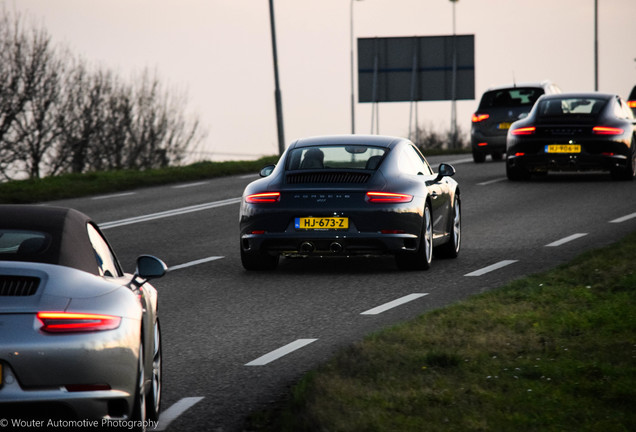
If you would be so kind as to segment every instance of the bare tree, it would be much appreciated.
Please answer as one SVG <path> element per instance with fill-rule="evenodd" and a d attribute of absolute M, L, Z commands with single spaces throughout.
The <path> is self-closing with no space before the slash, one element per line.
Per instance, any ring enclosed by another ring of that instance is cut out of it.
<path fill-rule="evenodd" d="M 131 141 L 128 154 L 128 168 L 158 168 L 179 163 L 183 159 L 186 149 L 198 144 L 204 135 L 200 131 L 198 119 L 188 121 L 183 112 L 183 99 L 162 89 L 157 76 L 151 77 L 146 70 L 137 82 L 138 86 L 134 91 L 133 109 L 129 132 Z"/>
<path fill-rule="evenodd" d="M 165 90 L 157 78 L 146 71 L 132 85 L 121 81 L 115 74 L 103 68 L 95 69 L 89 67 L 83 59 L 72 57 L 68 51 L 52 48 L 49 34 L 35 26 L 25 28 L 22 18 L 3 9 L 0 13 L 0 178 L 8 179 L 20 171 L 32 178 L 66 172 L 78 173 L 96 170 L 159 168 L 180 163 L 191 148 L 199 143 L 203 137 L 198 119 L 184 115 L 185 97 Z"/>
<path fill-rule="evenodd" d="M 27 162 L 24 157 L 30 157 L 28 146 L 16 145 L 21 143 L 16 137 L 24 132 L 23 127 L 25 122 L 36 121 L 36 110 L 47 109 L 46 102 L 36 106 L 37 93 L 44 95 L 50 89 L 44 90 L 52 78 L 52 68 L 50 52 L 50 38 L 45 31 L 32 28 L 30 33 L 23 29 L 23 19 L 18 15 L 11 15 L 3 8 L 0 18 L 0 171 L 6 179 L 13 175 L 16 163 L 28 164 L 30 172 L 33 161 Z M 39 159 L 41 155 L 34 158 Z"/>

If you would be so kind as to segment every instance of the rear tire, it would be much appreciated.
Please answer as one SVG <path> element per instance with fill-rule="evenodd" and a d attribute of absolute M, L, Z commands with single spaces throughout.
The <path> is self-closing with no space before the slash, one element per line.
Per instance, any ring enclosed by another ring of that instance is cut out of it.
<path fill-rule="evenodd" d="M 146 416 L 146 405 L 147 407 L 145 388 L 145 378 L 144 355 L 144 346 L 143 342 L 140 342 L 138 360 L 137 380 L 133 412 L 132 418 L 136 425 L 140 425 L 133 430 L 141 432 L 145 432 L 146 428 L 145 426 L 147 417 Z"/>
<path fill-rule="evenodd" d="M 250 252 L 244 251 L 241 246 L 241 261 L 244 268 L 249 271 L 260 271 L 273 270 L 277 267 L 279 260 L 279 255 L 270 255 L 265 253 L 259 252 Z"/>
<path fill-rule="evenodd" d="M 473 150 L 472 155 L 473 155 L 473 159 L 475 163 L 481 163 L 485 162 L 486 156 L 486 154 L 484 153 Z"/>
<path fill-rule="evenodd" d="M 456 194 L 453 206 L 451 209 L 452 214 L 451 226 L 449 230 L 449 240 L 446 244 L 441 245 L 434 249 L 435 256 L 442 258 L 456 258 L 459 253 L 461 245 L 461 207 L 459 198 Z"/>
<path fill-rule="evenodd" d="M 528 180 L 530 177 L 530 173 L 523 169 L 515 167 L 511 167 L 507 162 L 506 164 L 506 172 L 507 178 L 511 181 L 519 181 Z"/>
<path fill-rule="evenodd" d="M 628 159 L 627 164 L 624 170 L 619 170 L 621 171 L 616 170 L 611 172 L 613 178 L 616 180 L 633 181 L 636 176 L 636 149 L 632 154 L 632 158 Z M 636 143 L 632 142 L 632 147 L 636 146 Z"/>
<path fill-rule="evenodd" d="M 400 253 L 395 256 L 396 263 L 399 269 L 404 270 L 427 270 L 430 268 L 433 254 L 433 243 L 432 220 L 431 212 L 429 203 L 426 203 L 424 210 L 423 225 L 418 250 L 414 253 Z"/>
<path fill-rule="evenodd" d="M 158 421 L 160 410 L 162 383 L 162 359 L 161 336 L 159 321 L 157 317 L 154 332 L 153 357 L 152 382 L 150 397 L 146 397 L 146 416 L 148 420 Z"/>

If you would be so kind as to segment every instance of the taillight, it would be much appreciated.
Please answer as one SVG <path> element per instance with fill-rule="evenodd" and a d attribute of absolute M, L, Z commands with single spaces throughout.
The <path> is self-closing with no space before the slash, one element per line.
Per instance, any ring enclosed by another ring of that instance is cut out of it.
<path fill-rule="evenodd" d="M 597 126 L 592 129 L 593 133 L 601 135 L 622 135 L 624 132 L 624 130 L 620 128 L 601 126 Z"/>
<path fill-rule="evenodd" d="M 485 114 L 475 113 L 472 116 L 472 121 L 473 123 L 477 123 L 485 120 L 489 118 L 489 114 Z"/>
<path fill-rule="evenodd" d="M 41 331 L 55 333 L 80 332 L 99 331 L 116 329 L 121 324 L 121 317 L 107 315 L 87 313 L 48 312 L 38 312 L 37 317 L 42 323 Z"/>
<path fill-rule="evenodd" d="M 366 192 L 366 198 L 367 202 L 374 203 L 402 203 L 411 202 L 413 198 L 412 195 L 396 193 L 384 192 Z"/>
<path fill-rule="evenodd" d="M 266 192 L 262 193 L 253 194 L 246 196 L 245 201 L 248 203 L 272 203 L 280 201 L 280 192 Z"/>
<path fill-rule="evenodd" d="M 511 130 L 512 135 L 531 135 L 535 133 L 536 129 L 536 127 L 532 126 L 528 127 L 523 127 Z"/>
<path fill-rule="evenodd" d="M 636 108 L 636 100 L 631 100 L 627 102 L 628 106 L 631 108 Z"/>

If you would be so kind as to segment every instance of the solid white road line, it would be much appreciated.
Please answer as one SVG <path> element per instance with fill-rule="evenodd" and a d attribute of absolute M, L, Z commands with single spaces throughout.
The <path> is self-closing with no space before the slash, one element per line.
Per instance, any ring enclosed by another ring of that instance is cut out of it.
<path fill-rule="evenodd" d="M 105 195 L 93 197 L 90 199 L 94 200 L 97 200 L 114 198 L 119 197 L 128 196 L 136 194 L 136 192 L 124 192 L 126 193 L 122 193 L 107 195 Z"/>
<path fill-rule="evenodd" d="M 239 198 L 234 198 L 191 206 L 150 214 L 109 222 L 99 224 L 99 226 L 102 230 L 136 223 L 145 222 L 151 220 L 169 217 L 219 207 L 239 203 L 242 198 L 238 197 Z"/>
<path fill-rule="evenodd" d="M 200 181 L 202 182 L 198 182 L 185 184 L 180 185 L 172 186 L 173 189 L 177 189 L 193 187 L 209 184 L 209 181 Z"/>
<path fill-rule="evenodd" d="M 544 246 L 548 247 L 556 247 L 585 236 L 589 234 L 587 233 L 577 233 L 556 241 L 546 245 Z"/>
<path fill-rule="evenodd" d="M 472 272 L 464 275 L 465 276 L 480 276 L 493 271 L 517 262 L 519 260 L 504 260 L 494 264 Z"/>
<path fill-rule="evenodd" d="M 499 178 L 483 182 L 479 183 L 476 184 L 479 185 L 484 186 L 489 185 L 495 183 L 501 182 L 507 180 L 507 178 L 505 177 L 503 178 Z"/>
<path fill-rule="evenodd" d="M 180 415 L 188 409 L 203 399 L 203 397 L 188 397 L 180 400 L 174 404 L 169 408 L 160 414 L 157 428 L 153 430 L 162 431 L 166 429 L 172 421 L 176 419 Z"/>
<path fill-rule="evenodd" d="M 397 299 L 366 311 L 361 313 L 361 315 L 376 315 L 388 310 L 409 302 L 422 297 L 428 295 L 428 293 L 415 293 Z"/>
<path fill-rule="evenodd" d="M 247 366 L 260 366 L 265 365 L 284 356 L 309 344 L 317 340 L 318 339 L 299 339 L 295 341 L 275 350 L 252 361 L 244 365 Z"/>
<path fill-rule="evenodd" d="M 631 219 L 636 218 L 636 213 L 632 213 L 632 214 L 627 215 L 610 221 L 609 223 L 621 223 Z"/>
<path fill-rule="evenodd" d="M 178 265 L 172 266 L 168 268 L 168 271 L 172 271 L 189 267 L 209 262 L 224 258 L 224 256 L 213 256 L 209 257 L 193 261 Z"/>
<path fill-rule="evenodd" d="M 455 164 L 459 164 L 473 162 L 473 159 L 471 158 L 462 158 L 464 159 L 459 159 L 451 161 L 445 162 L 452 165 Z"/>

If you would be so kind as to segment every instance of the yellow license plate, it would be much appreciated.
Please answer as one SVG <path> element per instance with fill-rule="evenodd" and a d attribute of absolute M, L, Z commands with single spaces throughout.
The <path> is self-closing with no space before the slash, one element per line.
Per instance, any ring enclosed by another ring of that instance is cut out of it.
<path fill-rule="evenodd" d="M 295 219 L 295 228 L 298 229 L 318 230 L 325 229 L 348 229 L 349 225 L 348 217 L 301 217 Z"/>
<path fill-rule="evenodd" d="M 503 122 L 498 124 L 498 129 L 503 130 L 508 130 L 510 128 L 511 124 L 510 122 Z"/>
<path fill-rule="evenodd" d="M 552 145 L 545 145 L 545 153 L 581 153 L 581 146 L 574 144 L 556 144 Z"/>

